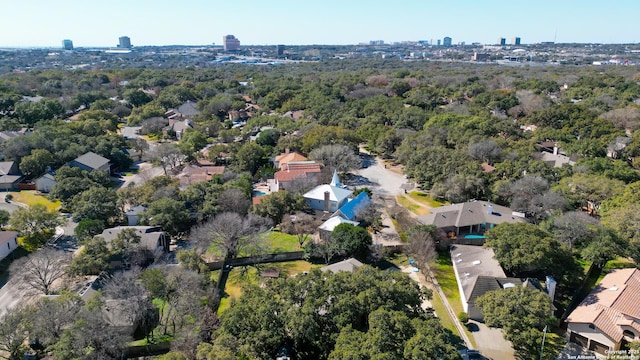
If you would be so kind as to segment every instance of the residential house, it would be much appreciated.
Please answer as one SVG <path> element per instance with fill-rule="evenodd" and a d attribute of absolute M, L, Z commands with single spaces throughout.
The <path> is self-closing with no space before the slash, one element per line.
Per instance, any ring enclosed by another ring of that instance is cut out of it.
<path fill-rule="evenodd" d="M 75 159 L 68 163 L 68 166 L 72 167 L 76 167 L 89 172 L 96 171 L 103 171 L 110 175 L 110 164 L 109 159 L 103 157 L 93 152 L 88 152 Z"/>
<path fill-rule="evenodd" d="M 566 153 L 560 150 L 556 142 L 550 141 L 546 141 L 544 142 L 540 142 L 535 145 L 540 148 L 541 154 L 541 160 L 554 167 L 561 167 L 566 164 L 571 166 L 575 165 L 576 161 L 566 155 Z"/>
<path fill-rule="evenodd" d="M 361 191 L 355 198 L 351 199 L 337 210 L 333 215 L 342 217 L 348 220 L 352 220 L 371 203 L 371 201 L 368 195 L 365 191 Z"/>
<path fill-rule="evenodd" d="M 308 158 L 302 155 L 297 152 L 292 152 L 288 149 L 286 149 L 285 152 L 275 157 L 273 161 L 274 167 L 279 169 L 283 169 L 283 166 L 290 162 L 301 162 L 308 161 Z"/>
<path fill-rule="evenodd" d="M 316 187 L 303 195 L 304 200 L 310 208 L 321 211 L 334 212 L 338 210 L 341 206 L 345 204 L 348 198 L 353 192 L 350 190 L 344 188 L 340 181 L 336 172 L 334 172 L 333 178 L 330 184 L 324 184 Z"/>
<path fill-rule="evenodd" d="M 282 164 L 281 169 L 283 170 L 277 171 L 274 175 L 274 185 L 272 191 L 285 190 L 289 190 L 292 184 L 295 180 L 303 178 L 314 179 L 316 178 L 317 174 L 321 173 L 321 164 L 311 161 L 298 161 L 294 162 L 289 162 Z"/>
<path fill-rule="evenodd" d="M 52 174 L 48 172 L 33 180 L 35 184 L 36 190 L 37 190 L 44 193 L 48 193 L 53 186 L 57 183 L 53 174 Z"/>
<path fill-rule="evenodd" d="M 448 205 L 431 209 L 431 214 L 420 216 L 418 218 L 421 223 L 427 225 L 435 225 L 438 230 L 449 237 L 455 237 L 466 234 L 481 234 L 499 224 L 504 223 L 514 223 L 524 221 L 524 214 L 512 211 L 510 208 L 498 205 L 485 201 L 470 201 L 468 202 Z"/>
<path fill-rule="evenodd" d="M 615 270 L 605 276 L 593 290 L 571 313 L 566 319 L 567 327 L 567 340 L 595 352 L 604 355 L 611 351 L 620 350 L 627 350 L 630 342 L 640 340 L 640 307 L 637 302 L 640 297 L 640 270 L 633 268 Z"/>
<path fill-rule="evenodd" d="M 179 141 L 186 130 L 193 127 L 189 120 L 169 119 L 169 125 L 163 129 L 163 134 L 166 136 L 175 134 L 175 139 Z"/>
<path fill-rule="evenodd" d="M 195 103 L 189 100 L 175 109 L 171 109 L 165 112 L 165 116 L 169 119 L 192 119 L 200 113 L 200 112 L 197 108 Z"/>
<path fill-rule="evenodd" d="M 17 237 L 19 233 L 16 231 L 0 231 L 0 261 L 6 257 L 18 247 Z"/>
<path fill-rule="evenodd" d="M 19 183 L 23 176 L 19 169 L 18 164 L 12 160 L 8 162 L 0 162 L 0 190 L 10 190 L 17 189 Z"/>
<path fill-rule="evenodd" d="M 105 239 L 108 244 L 115 239 L 124 229 L 134 229 L 140 237 L 140 245 L 146 249 L 146 253 L 147 259 L 151 261 L 168 252 L 170 239 L 160 227 L 146 226 L 119 226 L 117 227 L 105 229 L 99 236 Z"/>
<path fill-rule="evenodd" d="M 614 159 L 621 159 L 623 152 L 626 148 L 631 142 L 631 138 L 624 136 L 617 137 L 607 145 L 607 157 Z"/>
<path fill-rule="evenodd" d="M 347 272 L 353 272 L 364 265 L 364 264 L 354 258 L 350 258 L 321 268 L 322 272 L 330 271 L 335 274 L 342 271 Z"/>
<path fill-rule="evenodd" d="M 211 180 L 214 176 L 223 174 L 225 170 L 225 166 L 215 166 L 210 163 L 205 163 L 199 162 L 194 164 L 188 164 L 183 167 L 181 172 L 174 177 L 180 181 L 180 188 L 184 189 L 190 185 Z"/>
<path fill-rule="evenodd" d="M 129 226 L 137 226 L 139 223 L 140 217 L 147 209 L 147 207 L 142 205 L 139 205 L 132 207 L 124 214 L 127 218 L 127 222 Z"/>
<path fill-rule="evenodd" d="M 495 254 L 491 248 L 485 248 L 481 246 L 465 245 L 454 245 L 451 249 L 451 256 L 458 285 L 460 296 L 464 311 L 468 314 L 471 319 L 478 321 L 483 321 L 483 315 L 481 309 L 475 306 L 476 299 L 489 291 L 511 288 L 517 286 L 524 286 L 534 289 L 540 289 L 539 285 L 535 279 L 525 278 L 511 278 L 506 276 L 498 261 L 494 258 Z"/>
<path fill-rule="evenodd" d="M 337 226 L 344 223 L 350 224 L 354 226 L 359 225 L 359 222 L 346 219 L 340 216 L 332 216 L 322 224 L 318 227 L 319 233 L 318 233 L 320 240 L 324 241 L 328 241 L 330 238 L 332 233 Z"/>

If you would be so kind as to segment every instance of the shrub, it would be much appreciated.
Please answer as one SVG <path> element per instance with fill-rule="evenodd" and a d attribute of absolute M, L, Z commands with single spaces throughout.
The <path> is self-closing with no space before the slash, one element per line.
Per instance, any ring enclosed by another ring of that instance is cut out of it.
<path fill-rule="evenodd" d="M 467 313 L 465 312 L 460 312 L 457 316 L 459 321 L 463 324 L 465 324 L 469 321 L 469 317 Z"/>

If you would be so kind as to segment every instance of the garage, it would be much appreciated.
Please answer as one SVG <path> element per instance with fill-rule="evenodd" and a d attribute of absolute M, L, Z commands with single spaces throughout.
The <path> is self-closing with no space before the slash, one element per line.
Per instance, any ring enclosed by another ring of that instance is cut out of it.
<path fill-rule="evenodd" d="M 584 348 L 587 348 L 588 346 L 588 339 L 585 337 L 577 333 L 573 332 L 571 332 L 570 338 L 570 342 L 576 343 Z"/>
<path fill-rule="evenodd" d="M 605 355 L 608 350 L 610 349 L 609 346 L 605 345 L 593 340 L 591 340 L 589 348 L 589 350 L 591 350 L 603 355 Z"/>

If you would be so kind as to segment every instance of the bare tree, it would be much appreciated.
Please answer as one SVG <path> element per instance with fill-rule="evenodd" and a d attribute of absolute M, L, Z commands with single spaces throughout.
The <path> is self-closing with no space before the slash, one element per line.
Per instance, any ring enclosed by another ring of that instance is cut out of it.
<path fill-rule="evenodd" d="M 286 215 L 281 227 L 284 232 L 289 234 L 296 235 L 298 240 L 299 246 L 300 250 L 306 242 L 310 239 L 311 235 L 315 232 L 318 225 L 317 221 L 310 215 L 302 212 L 297 212 L 295 215 L 287 216 Z"/>
<path fill-rule="evenodd" d="M 408 249 L 410 254 L 415 257 L 415 259 L 421 266 L 427 266 L 431 261 L 435 259 L 437 255 L 436 246 L 436 240 L 435 229 L 433 226 L 421 225 L 415 225 L 407 232 L 409 245 Z"/>
<path fill-rule="evenodd" d="M 592 238 L 595 233 L 595 226 L 599 224 L 598 220 L 583 212 L 572 211 L 564 214 L 560 217 L 554 219 L 552 226 L 554 234 L 557 240 L 565 244 L 570 249 L 572 249 L 574 245 L 585 242 Z"/>
<path fill-rule="evenodd" d="M 246 215 L 251 205 L 251 203 L 246 194 L 239 189 L 235 188 L 227 188 L 221 192 L 218 196 L 217 200 L 218 208 L 218 212 L 234 212 L 244 216 Z"/>
<path fill-rule="evenodd" d="M 320 162 L 330 169 L 334 169 L 340 172 L 346 172 L 355 169 L 360 168 L 361 164 L 361 159 L 350 147 L 340 144 L 333 144 L 329 145 L 325 145 L 312 150 L 310 154 L 310 158 Z"/>
<path fill-rule="evenodd" d="M 501 155 L 502 151 L 499 145 L 495 141 L 491 140 L 483 140 L 470 145 L 469 145 L 468 149 L 468 153 L 472 158 L 486 162 L 490 164 L 499 159 Z"/>
<path fill-rule="evenodd" d="M 164 171 L 165 175 L 168 175 L 167 169 L 171 169 L 179 164 L 183 156 L 177 146 L 169 143 L 164 143 L 157 146 L 152 152 L 151 157 L 153 161 L 159 163 L 162 167 Z"/>
<path fill-rule="evenodd" d="M 240 252 L 252 252 L 259 253 L 262 249 L 262 242 L 259 235 L 267 231 L 271 224 L 270 220 L 251 214 L 244 217 L 236 213 L 230 212 L 217 214 L 213 219 L 195 228 L 192 233 L 191 237 L 195 242 L 197 247 L 205 251 L 213 244 L 223 255 L 227 259 L 235 258 Z"/>
<path fill-rule="evenodd" d="M 19 309 L 14 309 L 2 317 L 2 321 L 0 321 L 0 358 L 9 360 L 16 359 L 22 359 L 25 348 L 25 342 L 28 334 L 25 327 L 27 312 L 23 307 Z"/>
<path fill-rule="evenodd" d="M 61 279 L 66 275 L 68 267 L 71 262 L 71 256 L 63 251 L 56 250 L 49 248 L 44 248 L 35 252 L 24 258 L 17 260 L 11 265 L 10 270 L 12 277 L 19 279 L 34 289 L 43 292 L 46 296 L 52 292 L 54 284 L 57 280 Z"/>
<path fill-rule="evenodd" d="M 138 159 L 141 161 L 146 151 L 149 150 L 149 145 L 145 139 L 139 138 L 135 138 L 133 139 L 128 140 L 129 146 L 130 146 L 137 151 L 138 151 Z"/>
<path fill-rule="evenodd" d="M 42 345 L 46 347 L 57 343 L 62 336 L 65 329 L 69 327 L 75 322 L 75 318 L 81 306 L 81 302 L 78 296 L 74 294 L 65 294 L 55 298 L 42 297 L 33 307 L 33 311 L 28 313 L 29 319 L 29 335 L 31 339 L 37 339 Z"/>
<path fill-rule="evenodd" d="M 290 182 L 288 189 L 289 192 L 295 195 L 301 195 L 305 193 L 313 188 L 318 185 L 318 181 L 316 177 L 312 176 L 306 176 L 302 177 L 299 177 Z"/>
<path fill-rule="evenodd" d="M 104 287 L 104 294 L 106 298 L 120 301 L 119 306 L 123 309 L 122 313 L 126 315 L 128 321 L 141 327 L 147 335 L 148 340 L 153 336 L 152 331 L 158 320 L 158 315 L 152 302 L 151 297 L 145 286 L 139 281 L 140 273 L 139 267 L 132 270 L 119 273 L 113 276 Z"/>

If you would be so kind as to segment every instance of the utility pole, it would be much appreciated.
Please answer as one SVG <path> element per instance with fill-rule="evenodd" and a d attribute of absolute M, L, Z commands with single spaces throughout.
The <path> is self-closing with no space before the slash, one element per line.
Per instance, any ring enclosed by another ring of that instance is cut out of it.
<path fill-rule="evenodd" d="M 540 360 L 544 359 L 543 358 L 543 355 L 544 345 L 546 338 L 546 334 L 548 327 L 546 324 L 543 330 L 543 339 L 541 347 Z"/>

